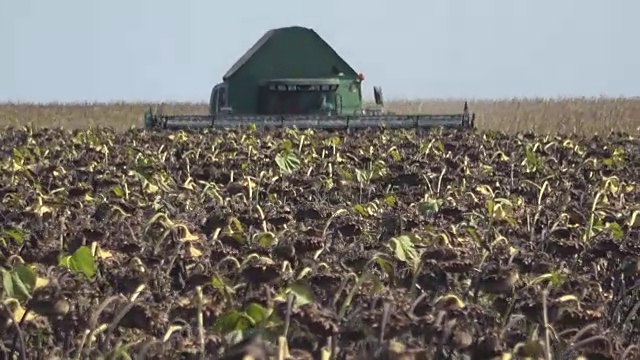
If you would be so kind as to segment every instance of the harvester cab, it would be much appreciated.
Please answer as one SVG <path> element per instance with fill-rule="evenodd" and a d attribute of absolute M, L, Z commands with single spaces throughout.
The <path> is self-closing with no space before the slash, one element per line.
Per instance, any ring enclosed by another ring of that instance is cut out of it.
<path fill-rule="evenodd" d="M 342 96 L 336 92 L 340 80 L 330 78 L 324 79 L 309 79 L 302 78 L 298 79 L 271 79 L 263 81 L 259 84 L 257 113 L 261 115 L 282 115 L 286 116 L 305 115 L 325 115 L 338 114 L 342 113 Z"/>
<path fill-rule="evenodd" d="M 231 114 L 233 110 L 228 101 L 227 91 L 228 87 L 226 83 L 219 83 L 212 88 L 209 104 L 209 111 L 210 115 L 221 114 Z"/>

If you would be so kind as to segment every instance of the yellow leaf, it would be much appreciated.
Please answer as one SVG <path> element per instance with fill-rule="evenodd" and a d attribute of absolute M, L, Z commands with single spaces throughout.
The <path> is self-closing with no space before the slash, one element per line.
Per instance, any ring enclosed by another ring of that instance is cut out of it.
<path fill-rule="evenodd" d="M 178 301 L 178 305 L 182 306 L 186 306 L 191 304 L 192 302 L 190 298 L 188 297 L 181 297 Z"/>
<path fill-rule="evenodd" d="M 144 186 L 144 191 L 149 194 L 153 194 L 159 191 L 159 187 L 150 183 L 147 183 L 145 187 Z"/>
<path fill-rule="evenodd" d="M 17 304 L 16 304 L 13 312 L 14 320 L 15 318 L 17 322 L 20 322 L 25 315 L 26 311 L 21 305 Z M 25 321 L 29 321 L 34 320 L 36 316 L 34 312 L 30 311 L 26 316 Z"/>
<path fill-rule="evenodd" d="M 629 227 L 635 227 L 640 226 L 640 210 L 635 210 L 637 211 L 634 211 L 629 219 L 628 223 L 627 223 Z"/>
<path fill-rule="evenodd" d="M 506 218 L 507 215 L 506 212 L 501 205 L 502 204 L 496 204 L 494 208 L 494 211 L 493 216 L 498 219 L 502 219 Z"/>
<path fill-rule="evenodd" d="M 571 295 L 571 294 L 569 295 L 565 295 L 560 297 L 555 300 L 557 302 L 561 302 L 574 301 L 579 302 L 579 300 L 575 295 Z"/>
<path fill-rule="evenodd" d="M 195 189 L 195 185 L 192 178 L 190 177 L 189 177 L 182 186 L 182 187 L 186 189 L 193 190 Z"/>
<path fill-rule="evenodd" d="M 244 179 L 246 180 L 242 181 L 243 185 L 244 185 L 248 188 L 253 189 L 255 189 L 257 185 L 256 184 L 256 183 L 249 179 Z"/>
<path fill-rule="evenodd" d="M 490 196 L 493 197 L 493 192 L 491 188 L 489 186 L 485 185 L 480 185 L 476 187 L 476 191 L 486 196 Z"/>
<path fill-rule="evenodd" d="M 187 227 L 188 226 L 186 226 L 182 224 L 178 224 L 177 223 L 176 228 L 183 229 L 185 234 L 185 236 L 181 238 L 180 237 L 180 241 L 186 242 L 189 241 L 195 241 L 200 239 L 200 237 L 191 233 Z"/>
<path fill-rule="evenodd" d="M 448 294 L 441 297 L 437 299 L 436 300 L 434 305 L 438 308 L 451 308 L 460 309 L 465 307 L 465 303 L 458 297 L 457 296 L 452 294 Z"/>
<path fill-rule="evenodd" d="M 189 245 L 187 249 L 188 253 L 190 257 L 198 257 L 202 256 L 202 251 L 201 251 L 194 246 L 193 245 Z"/>
<path fill-rule="evenodd" d="M 183 131 L 177 132 L 179 133 L 169 135 L 168 138 L 173 141 L 177 142 L 177 143 L 185 141 L 187 138 L 187 134 Z"/>
<path fill-rule="evenodd" d="M 484 163 L 481 167 L 483 173 L 489 173 L 493 172 L 493 167 L 489 165 L 484 165 Z M 484 195 L 489 195 L 487 194 L 486 194 Z"/>
<path fill-rule="evenodd" d="M 113 256 L 112 252 L 108 251 L 109 250 L 98 249 L 98 252 L 97 257 L 102 259 L 106 259 L 114 257 Z"/>
<path fill-rule="evenodd" d="M 48 279 L 39 277 L 36 278 L 35 289 L 40 288 L 45 286 L 49 283 Z"/>

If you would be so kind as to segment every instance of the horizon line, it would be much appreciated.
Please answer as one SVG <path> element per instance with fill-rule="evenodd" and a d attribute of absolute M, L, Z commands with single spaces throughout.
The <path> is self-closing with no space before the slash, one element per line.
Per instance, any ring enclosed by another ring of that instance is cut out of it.
<path fill-rule="evenodd" d="M 435 97 L 413 98 L 399 98 L 385 99 L 385 103 L 404 102 L 456 102 L 460 101 L 477 102 L 530 101 L 559 101 L 582 100 L 640 100 L 640 96 L 605 95 L 591 96 L 568 95 L 564 96 L 523 96 L 501 97 L 471 97 L 467 98 L 461 97 Z M 83 100 L 61 101 L 52 100 L 50 101 L 0 100 L 0 106 L 12 105 L 65 106 L 69 106 L 88 105 L 92 106 L 109 105 L 139 105 L 148 104 L 187 105 L 209 105 L 209 100 L 143 100 L 139 99 L 133 100 Z M 363 103 L 372 102 L 375 100 L 364 98 Z"/>

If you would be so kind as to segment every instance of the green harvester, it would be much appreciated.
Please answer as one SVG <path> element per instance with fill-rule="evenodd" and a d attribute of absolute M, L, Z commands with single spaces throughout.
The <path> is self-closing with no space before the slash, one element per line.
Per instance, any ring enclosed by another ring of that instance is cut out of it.
<path fill-rule="evenodd" d="M 207 128 L 222 128 L 254 125 L 260 128 L 295 127 L 299 129 L 353 129 L 377 127 L 396 128 L 426 128 L 430 127 L 475 128 L 475 114 L 470 114 L 466 100 L 461 114 L 427 114 L 397 115 L 385 111 L 381 87 L 374 87 L 375 106 L 368 108 L 363 107 L 362 92 L 363 75 L 357 72 L 325 41 L 313 29 L 297 26 L 269 30 L 235 63 L 223 77 L 221 82 L 212 88 L 209 104 L 209 115 L 163 115 L 161 110 L 155 113 L 150 108 L 144 115 L 145 127 L 149 129 L 157 128 L 172 129 Z"/>

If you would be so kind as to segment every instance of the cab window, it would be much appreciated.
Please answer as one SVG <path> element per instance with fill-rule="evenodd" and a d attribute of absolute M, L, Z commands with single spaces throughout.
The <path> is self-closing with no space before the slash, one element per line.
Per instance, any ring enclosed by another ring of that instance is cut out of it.
<path fill-rule="evenodd" d="M 211 95 L 210 101 L 210 105 L 212 109 L 212 111 L 217 112 L 218 109 L 217 102 L 218 88 L 214 88 Z"/>
<path fill-rule="evenodd" d="M 220 87 L 218 90 L 218 109 L 222 108 L 227 106 L 227 91 L 226 87 Z"/>

